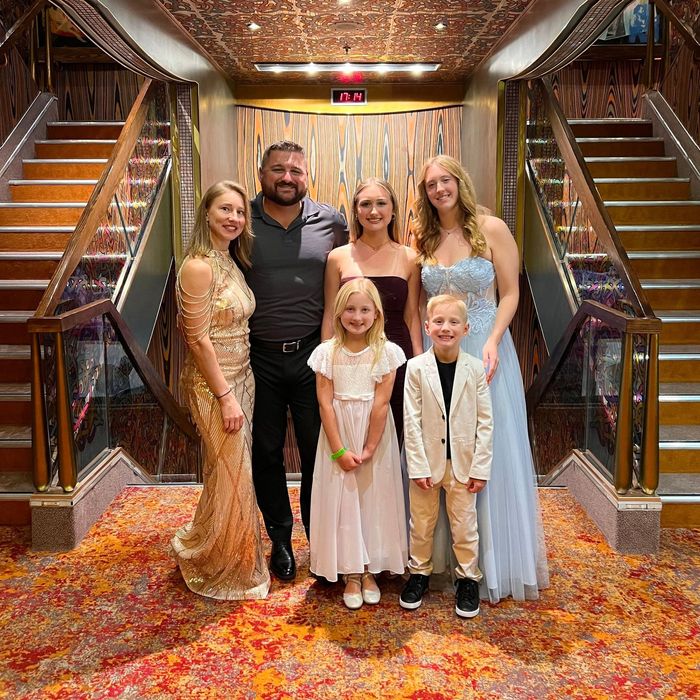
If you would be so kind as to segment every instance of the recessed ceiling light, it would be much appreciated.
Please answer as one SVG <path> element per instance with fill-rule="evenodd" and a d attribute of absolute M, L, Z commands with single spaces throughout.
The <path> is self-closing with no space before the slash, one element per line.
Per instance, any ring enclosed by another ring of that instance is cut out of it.
<path fill-rule="evenodd" d="M 332 72 L 350 74 L 357 72 L 362 72 L 384 74 L 388 73 L 409 72 L 416 74 L 438 71 L 441 63 L 360 63 L 356 62 L 316 63 L 310 63 L 255 63 L 254 66 L 258 72 L 273 72 L 277 73 L 294 72 Z"/>
<path fill-rule="evenodd" d="M 437 22 L 434 26 L 434 28 L 438 31 L 443 31 L 448 28 L 447 27 L 447 23 L 441 20 Z"/>
<path fill-rule="evenodd" d="M 254 32 L 259 30 L 262 27 L 253 21 L 251 21 L 246 25 L 249 30 Z"/>

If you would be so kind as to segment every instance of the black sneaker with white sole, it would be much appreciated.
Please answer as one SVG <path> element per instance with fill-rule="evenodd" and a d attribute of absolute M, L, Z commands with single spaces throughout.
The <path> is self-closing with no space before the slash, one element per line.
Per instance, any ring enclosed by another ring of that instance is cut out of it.
<path fill-rule="evenodd" d="M 422 603 L 423 597 L 428 588 L 429 580 L 429 576 L 418 574 L 411 574 L 400 595 L 399 602 L 401 607 L 407 609 L 417 609 Z"/>
<path fill-rule="evenodd" d="M 479 589 L 478 582 L 471 579 L 464 578 L 457 581 L 456 594 L 456 614 L 461 617 L 470 618 L 477 616 L 480 612 L 479 603 Z"/>

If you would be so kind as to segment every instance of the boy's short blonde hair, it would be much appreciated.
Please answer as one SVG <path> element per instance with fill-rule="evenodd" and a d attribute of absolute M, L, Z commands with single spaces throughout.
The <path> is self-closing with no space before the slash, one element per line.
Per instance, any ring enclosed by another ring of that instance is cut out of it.
<path fill-rule="evenodd" d="M 427 303 L 427 311 L 426 315 L 428 320 L 432 317 L 437 306 L 448 305 L 456 306 L 459 310 L 460 315 L 465 324 L 468 322 L 468 314 L 467 307 L 464 301 L 457 298 L 451 295 L 445 294 L 441 294 L 430 298 Z"/>

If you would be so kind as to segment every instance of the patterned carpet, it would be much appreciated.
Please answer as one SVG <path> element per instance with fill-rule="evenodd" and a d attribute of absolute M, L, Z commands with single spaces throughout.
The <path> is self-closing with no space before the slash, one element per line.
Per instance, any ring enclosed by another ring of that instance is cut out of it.
<path fill-rule="evenodd" d="M 17 698 L 411 698 L 417 700 L 464 698 L 694 698 L 700 696 L 700 531 L 663 531 L 661 552 L 656 558 L 621 556 L 612 553 L 590 520 L 565 491 L 543 491 L 542 500 L 550 558 L 552 586 L 537 602 L 482 604 L 482 614 L 473 620 L 457 619 L 452 595 L 432 592 L 418 611 L 402 611 L 396 601 L 401 581 L 382 582 L 384 597 L 380 605 L 349 613 L 340 603 L 340 589 L 322 585 L 307 576 L 308 549 L 297 531 L 296 540 L 301 574 L 293 586 L 275 582 L 268 600 L 247 603 L 213 602 L 188 593 L 166 549 L 170 534 L 192 514 L 199 493 L 195 487 L 132 488 L 123 493 L 75 551 L 57 556 L 30 552 L 27 531 L 0 527 L 0 697 Z"/>

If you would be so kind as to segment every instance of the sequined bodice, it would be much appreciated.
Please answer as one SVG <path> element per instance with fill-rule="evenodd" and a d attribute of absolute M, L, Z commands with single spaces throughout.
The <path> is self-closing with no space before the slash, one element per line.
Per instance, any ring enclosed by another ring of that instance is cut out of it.
<path fill-rule="evenodd" d="M 495 272 L 492 262 L 482 257 L 462 258 L 450 267 L 437 264 L 428 264 L 423 266 L 421 272 L 422 284 L 428 298 L 441 294 L 449 294 L 465 301 L 468 307 L 469 321 L 472 334 L 490 331 L 496 315 L 495 280 Z"/>
<path fill-rule="evenodd" d="M 248 321 L 255 308 L 255 299 L 244 278 L 242 273 L 233 261 L 227 251 L 210 251 L 208 257 L 213 273 L 213 283 L 208 295 L 190 304 L 189 318 L 194 331 L 186 338 L 190 343 L 205 335 L 209 337 L 216 355 L 218 363 L 227 379 L 231 379 L 249 367 L 249 334 Z M 186 359 L 186 372 L 182 375 L 208 392 L 208 385 L 197 368 L 191 352 Z M 187 297 L 181 286 L 178 278 L 178 300 L 181 314 L 183 311 L 183 295 L 186 302 L 194 297 Z"/>
<path fill-rule="evenodd" d="M 223 255 L 218 251 L 211 251 L 217 264 L 213 265 L 214 273 L 214 287 L 212 295 L 212 315 L 209 336 L 213 344 L 222 343 L 229 346 L 232 341 L 244 341 L 247 346 L 248 340 L 248 321 L 255 308 L 255 301 L 253 295 L 246 282 L 242 273 L 233 261 L 227 251 Z"/>

